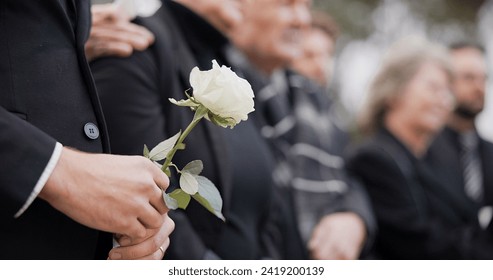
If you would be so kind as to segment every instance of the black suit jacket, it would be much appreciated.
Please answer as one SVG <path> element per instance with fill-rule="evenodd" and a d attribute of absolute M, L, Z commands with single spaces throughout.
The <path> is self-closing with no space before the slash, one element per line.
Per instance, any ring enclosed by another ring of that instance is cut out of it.
<path fill-rule="evenodd" d="M 449 128 L 445 128 L 442 133 L 438 136 L 429 149 L 426 159 L 433 168 L 436 175 L 441 180 L 457 193 L 464 197 L 467 197 L 464 188 L 463 172 L 460 163 L 460 146 L 458 134 Z M 493 174 L 491 170 L 493 166 L 493 143 L 487 141 L 479 136 L 479 152 L 482 168 L 484 194 L 483 201 L 478 203 L 468 199 L 467 203 L 471 208 L 478 209 L 482 206 L 487 205 L 493 205 Z"/>
<path fill-rule="evenodd" d="M 17 0 L 1 0 L 0 5 L 0 108 L 0 204 L 2 204 L 0 238 L 4 241 L 0 251 L 0 259 L 93 259 L 96 255 L 99 232 L 78 224 L 54 209 L 44 201 L 37 199 L 20 218 L 14 219 L 14 214 L 23 206 L 51 157 L 56 141 L 60 142 L 64 145 L 90 152 L 108 151 L 105 128 L 97 95 L 84 54 L 84 43 L 88 35 L 90 24 L 89 1 L 63 1 L 51 0 L 39 1 Z M 84 125 L 90 122 L 99 125 L 100 137 L 94 141 L 84 135 Z"/>
<path fill-rule="evenodd" d="M 137 19 L 138 23 L 146 27 L 155 34 L 156 41 L 147 51 L 134 53 L 131 57 L 125 59 L 113 58 L 105 58 L 95 61 L 91 65 L 99 91 L 106 116 L 113 153 L 142 155 L 144 143 L 151 148 L 160 142 L 174 135 L 180 130 L 184 130 L 193 118 L 193 113 L 189 110 L 171 104 L 167 98 L 185 99 L 184 91 L 189 88 L 188 77 L 190 71 L 196 64 L 176 26 L 166 7 L 162 7 L 151 18 Z M 222 222 L 192 201 L 186 212 L 180 210 L 172 211 L 170 215 L 176 223 L 175 230 L 171 237 L 171 246 L 167 251 L 166 257 L 181 259 L 203 259 L 207 249 L 213 247 L 218 236 L 213 235 L 201 237 L 193 227 L 203 228 L 205 232 L 217 232 Z M 182 167 L 191 160 L 200 159 L 204 162 L 204 174 L 220 188 L 224 203 L 224 212 L 228 210 L 230 184 L 223 175 L 228 168 L 222 156 L 221 141 L 212 141 L 218 128 L 213 127 L 207 122 L 201 121 L 186 139 L 187 149 L 178 153 L 173 160 L 177 166 Z M 196 224 L 193 224 L 186 214 L 201 218 L 194 219 Z M 176 181 L 171 184 L 177 185 Z"/>
<path fill-rule="evenodd" d="M 348 161 L 348 168 L 365 183 L 371 198 L 377 218 L 379 231 L 376 242 L 375 251 L 380 258 L 391 259 L 485 259 L 493 258 L 493 248 L 490 238 L 481 233 L 478 226 L 476 208 L 471 206 L 465 197 L 456 192 L 436 176 L 428 164 L 415 158 L 403 144 L 389 132 L 383 129 L 353 152 Z"/>

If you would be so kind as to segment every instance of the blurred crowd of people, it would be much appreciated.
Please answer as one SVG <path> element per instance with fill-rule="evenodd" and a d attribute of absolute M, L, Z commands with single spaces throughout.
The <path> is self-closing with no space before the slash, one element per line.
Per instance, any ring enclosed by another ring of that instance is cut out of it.
<path fill-rule="evenodd" d="M 213 58 L 230 67 L 251 83 L 256 95 L 256 110 L 249 121 L 232 131 L 214 131 L 213 141 L 205 135 L 193 135 L 194 140 L 226 148 L 231 156 L 203 155 L 202 159 L 212 159 L 205 166 L 214 166 L 213 156 L 219 157 L 216 173 L 228 172 L 229 181 L 221 181 L 209 168 L 209 175 L 217 181 L 226 202 L 227 222 L 214 229 L 210 228 L 214 218 L 200 209 L 170 214 L 177 224 L 167 256 L 171 258 L 290 258 L 339 259 L 375 258 L 405 259 L 452 258 L 492 258 L 492 237 L 485 224 L 480 224 L 480 214 L 491 216 L 487 163 L 493 157 L 491 144 L 481 139 L 475 130 L 474 118 L 483 109 L 486 77 L 485 53 L 482 48 L 473 44 L 452 45 L 449 50 L 418 38 L 409 38 L 396 44 L 389 51 L 369 91 L 368 106 L 361 116 L 361 143 L 352 144 L 348 128 L 337 122 L 336 101 L 327 91 L 331 76 L 334 49 L 339 29 L 327 14 L 311 12 L 310 1 L 193 1 L 177 0 L 164 2 L 160 10 L 153 17 L 138 19 L 134 22 L 151 30 L 158 41 L 144 52 L 137 52 L 128 58 L 102 58 L 91 64 L 106 116 L 113 153 L 138 154 L 143 143 L 155 143 L 185 125 L 192 116 L 176 113 L 164 102 L 170 97 L 179 98 L 189 86 L 186 76 L 194 65 L 207 70 Z M 170 91 L 172 75 L 181 79 L 176 92 Z M 183 162 L 198 156 L 199 151 L 189 150 Z M 462 147 L 462 138 L 471 143 L 468 156 Z M 144 97 L 156 102 L 147 104 L 156 108 L 142 106 Z M 183 240 L 185 236 L 194 236 L 194 244 Z M 184 244 L 193 244 L 189 250 L 183 250 Z M 159 112 L 154 116 L 143 116 L 148 112 Z"/>
<path fill-rule="evenodd" d="M 93 122 L 105 125 L 111 153 L 118 155 L 141 155 L 144 144 L 151 147 L 187 127 L 193 117 L 193 112 L 171 104 L 169 98 L 182 99 L 190 87 L 189 76 L 191 68 L 210 69 L 212 60 L 229 67 L 250 83 L 255 93 L 255 112 L 232 130 L 221 129 L 208 122 L 200 123 L 187 140 L 187 149 L 175 155 L 174 162 L 180 166 L 198 158 L 204 162 L 204 175 L 216 184 L 223 198 L 225 223 L 192 201 L 186 210 L 168 211 L 158 204 L 154 193 L 145 198 L 157 212 L 153 217 L 135 216 L 148 231 L 139 235 L 112 225 L 102 226 L 97 211 L 80 218 L 76 213 L 81 206 L 69 210 L 71 201 L 61 205 L 56 195 L 41 191 L 41 199 L 46 202 L 37 213 L 28 203 L 19 218 L 8 217 L 9 230 L 0 229 L 0 236 L 13 237 L 18 231 L 29 229 L 34 220 L 42 226 L 46 207 L 55 207 L 59 219 L 70 218 L 87 227 L 112 233 L 121 246 L 108 250 L 110 259 L 139 257 L 176 259 L 493 259 L 493 178 L 488 171 L 493 165 L 493 144 L 480 137 L 475 128 L 475 118 L 483 110 L 487 75 L 485 50 L 474 42 L 465 42 L 444 46 L 419 38 L 407 37 L 389 48 L 370 87 L 365 109 L 360 114 L 355 132 L 341 113 L 336 94 L 329 91 L 332 77 L 335 45 L 341 30 L 328 14 L 312 11 L 311 0 L 265 0 L 247 1 L 225 0 L 162 0 L 152 15 L 139 16 L 131 12 L 142 0 L 125 7 L 121 2 L 92 5 L 92 27 L 83 47 L 104 117 Z M 75 255 L 66 252 L 31 255 L 27 252 L 16 252 L 24 239 L 0 254 L 4 258 L 89 258 L 87 254 Z M 59 238 L 72 243 L 83 237 L 74 230 Z M 0 177 L 3 192 L 14 184 L 30 184 Z M 95 199 L 92 208 L 98 205 L 101 212 L 110 211 L 105 201 Z M 152 175 L 154 184 L 166 189 L 167 180 Z M 92 168 L 101 171 L 126 167 L 109 165 Z M 63 185 L 63 181 L 47 179 L 49 187 Z M 103 238 L 101 234 L 91 239 L 100 246 Z M 121 219 L 127 212 L 112 213 L 114 219 Z M 12 212 L 18 204 L 9 203 Z M 150 166 L 144 172 L 156 172 Z M 170 186 L 178 186 L 172 177 Z M 141 176 L 135 171 L 128 176 Z M 58 246 L 55 240 L 47 245 Z"/>

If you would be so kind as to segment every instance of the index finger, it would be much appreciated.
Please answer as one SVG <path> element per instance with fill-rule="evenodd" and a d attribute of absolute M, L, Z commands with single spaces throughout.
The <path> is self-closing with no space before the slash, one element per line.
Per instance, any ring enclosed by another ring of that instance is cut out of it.
<path fill-rule="evenodd" d="M 169 210 L 166 205 L 163 198 L 163 192 L 168 188 L 169 184 L 169 179 L 158 167 L 153 164 L 153 177 L 154 181 L 158 188 L 155 188 L 154 194 L 153 195 L 150 200 L 151 205 L 160 213 L 163 214 L 167 213 Z"/>

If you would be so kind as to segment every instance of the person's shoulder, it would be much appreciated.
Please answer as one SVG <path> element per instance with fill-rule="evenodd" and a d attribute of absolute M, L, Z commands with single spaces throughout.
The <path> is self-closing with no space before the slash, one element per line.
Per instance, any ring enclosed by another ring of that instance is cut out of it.
<path fill-rule="evenodd" d="M 380 139 L 382 136 L 377 131 L 377 133 L 367 137 L 363 140 L 357 143 L 354 143 L 348 150 L 347 156 L 348 162 L 357 162 L 378 159 L 389 159 L 385 151 L 383 143 Z"/>
<path fill-rule="evenodd" d="M 370 153 L 377 152 L 379 153 L 384 150 L 389 146 L 396 146 L 394 138 L 389 132 L 384 129 L 380 129 L 368 135 L 364 139 L 354 146 L 355 150 L 363 152 L 364 151 Z"/>
<path fill-rule="evenodd" d="M 450 152 L 450 149 L 457 151 L 459 150 L 458 145 L 456 148 L 457 139 L 456 141 L 457 135 L 455 137 L 453 133 L 446 128 L 441 131 L 435 136 L 430 145 L 426 154 L 425 159 L 427 161 L 432 162 L 442 158 L 445 152 L 446 151 Z"/>
<path fill-rule="evenodd" d="M 488 152 L 493 153 L 493 142 L 488 139 L 485 138 L 480 136 L 479 139 L 484 151 Z"/>
<path fill-rule="evenodd" d="M 386 171 L 387 175 L 399 171 L 404 174 L 411 174 L 413 167 L 413 161 L 409 151 L 389 132 L 384 129 L 375 132 L 375 133 L 365 141 L 354 147 L 347 158 L 348 160 L 348 166 L 351 168 L 362 168 L 366 170 L 365 172 L 378 172 L 378 174 Z"/>

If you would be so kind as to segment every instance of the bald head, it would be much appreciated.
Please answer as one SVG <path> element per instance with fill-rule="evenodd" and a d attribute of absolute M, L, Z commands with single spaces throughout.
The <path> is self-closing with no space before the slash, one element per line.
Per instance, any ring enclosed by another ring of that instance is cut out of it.
<path fill-rule="evenodd" d="M 301 54 L 302 31 L 310 26 L 311 19 L 310 12 L 311 0 L 242 0 L 243 17 L 243 22 L 232 34 L 232 38 L 234 42 L 258 67 L 266 72 L 270 72 L 278 68 L 287 66 L 290 62 Z"/>

